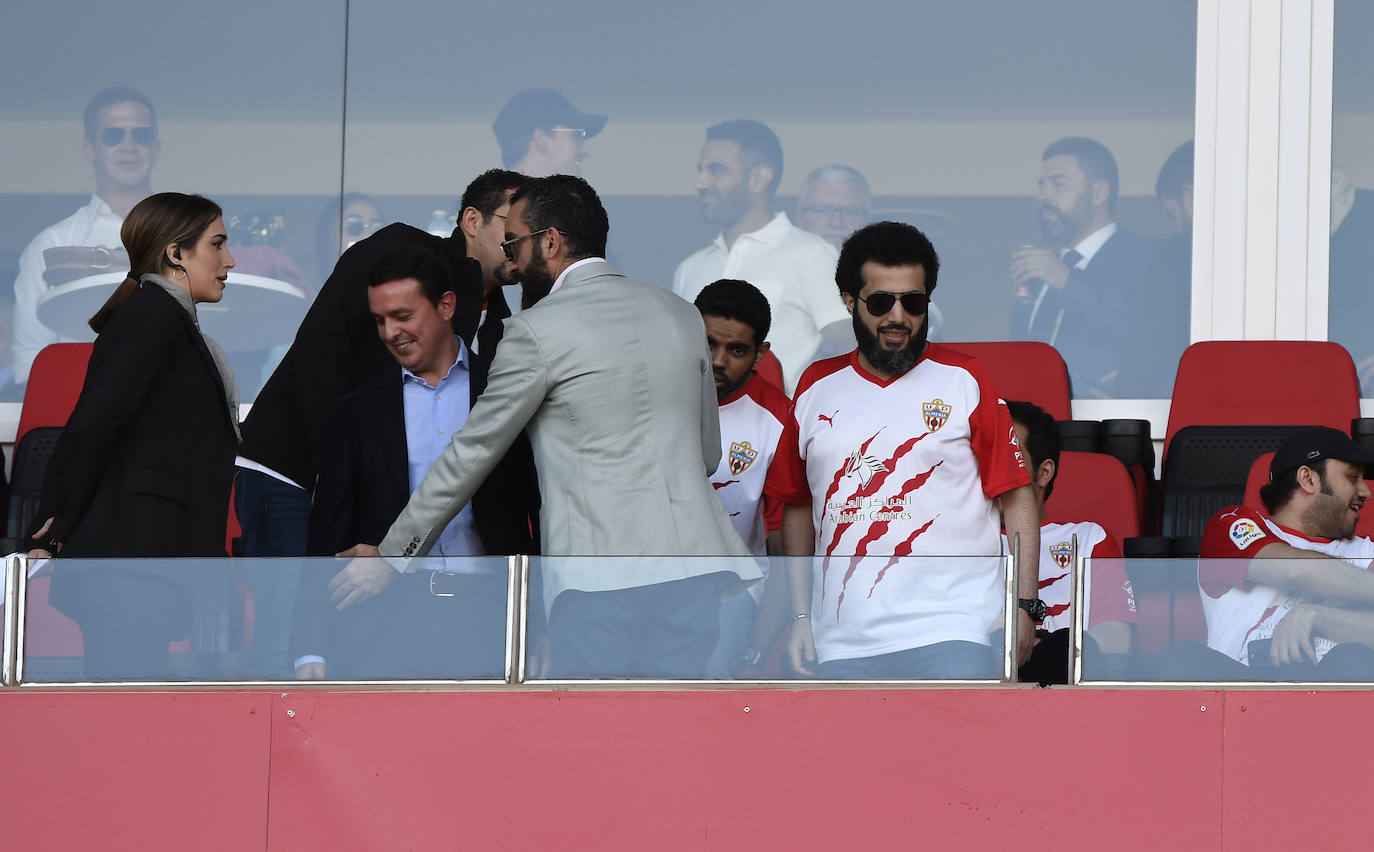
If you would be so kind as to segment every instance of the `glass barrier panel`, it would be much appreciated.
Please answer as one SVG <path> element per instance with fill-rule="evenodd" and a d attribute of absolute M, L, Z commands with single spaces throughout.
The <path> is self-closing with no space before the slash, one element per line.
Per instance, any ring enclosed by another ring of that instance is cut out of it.
<path fill-rule="evenodd" d="M 24 682 L 225 681 L 270 679 L 391 680 L 396 679 L 505 680 L 508 560 L 504 557 L 424 559 L 413 573 L 397 574 L 385 561 L 324 558 L 280 559 L 73 559 L 48 561 L 29 582 L 25 623 Z M 374 573 L 386 585 L 372 598 L 356 591 L 356 585 Z"/>
<path fill-rule="evenodd" d="M 673 289 L 689 299 L 717 277 L 744 278 L 760 288 L 773 304 L 772 347 L 789 390 L 812 358 L 853 347 L 851 322 L 833 281 L 838 248 L 853 231 L 872 222 L 897 219 L 924 230 L 940 255 L 939 286 L 928 315 L 929 339 L 939 341 L 1039 340 L 1063 354 L 1078 397 L 1168 398 L 1179 355 L 1189 341 L 1196 0 L 1145 3 L 855 0 L 842 15 L 866 26 L 838 26 L 835 7 L 750 5 L 709 0 L 628 16 L 614 3 L 571 4 L 538 0 L 521 4 L 521 62 L 512 65 L 508 43 L 490 34 L 513 30 L 509 7 L 425 0 L 353 0 L 349 6 L 347 113 L 344 184 L 391 220 L 447 235 L 465 185 L 488 168 L 503 167 L 531 175 L 581 173 L 600 194 L 610 218 L 608 259 L 629 277 Z M 460 54 L 471 67 L 504 70 L 458 96 L 440 58 Z M 397 50 L 397 21 L 424 21 Z M 769 178 L 751 190 L 743 178 L 767 160 Z M 708 127 L 745 118 L 767 126 L 722 128 L 709 140 Z M 518 310 L 519 287 L 504 296 Z"/>
<path fill-rule="evenodd" d="M 1325 598 L 1319 601 L 1292 589 L 1341 567 L 1333 558 L 1304 559 L 1085 559 L 1085 579 L 1098 583 L 1085 612 L 1083 683 L 1106 681 L 1222 682 L 1374 682 L 1374 613 L 1355 599 Z M 1120 596 L 1117 583 L 1124 576 L 1134 592 L 1134 619 L 1126 618 L 1111 600 Z M 1134 629 L 1129 651 L 1119 654 L 1120 632 L 1115 625 L 1125 623 Z M 1367 579 L 1355 574 L 1354 582 Z"/>
<path fill-rule="evenodd" d="M 532 558 L 526 649 L 526 679 L 845 680 L 919 680 L 998 681 L 1002 670 L 1002 618 L 1008 561 L 1001 557 L 844 557 L 540 557 Z M 797 591 L 796 583 L 809 584 L 810 592 Z"/>
<path fill-rule="evenodd" d="M 200 326 L 226 349 L 244 401 L 250 403 L 299 323 L 321 281 L 316 247 L 337 245 L 343 125 L 346 0 L 328 0 L 298 5 L 249 0 L 217 5 L 191 17 L 151 0 L 134 0 L 119 7 L 89 3 L 61 8 L 42 4 L 7 6 L 0 71 L 16 83 L 0 96 L 0 130 L 8 154 L 0 164 L 0 401 L 22 400 L 36 354 L 47 344 L 94 339 L 86 323 L 124 277 L 130 265 L 121 249 L 121 224 L 135 204 L 154 192 L 200 193 L 219 203 L 235 265 L 220 301 L 199 306 Z M 117 59 L 155 48 L 158 66 L 176 71 L 150 74 L 141 62 Z"/>
<path fill-rule="evenodd" d="M 1369 334 L 1365 320 L 1374 304 L 1374 291 L 1368 285 L 1368 270 L 1374 259 L 1374 154 L 1369 143 L 1374 133 L 1374 95 L 1370 83 L 1374 76 L 1368 45 L 1374 37 L 1374 6 L 1361 0 L 1335 0 L 1334 13 L 1333 74 L 1332 85 L 1331 210 L 1329 258 L 1328 339 L 1342 344 L 1351 354 L 1357 366 L 1362 397 L 1374 397 L 1374 337 Z"/>

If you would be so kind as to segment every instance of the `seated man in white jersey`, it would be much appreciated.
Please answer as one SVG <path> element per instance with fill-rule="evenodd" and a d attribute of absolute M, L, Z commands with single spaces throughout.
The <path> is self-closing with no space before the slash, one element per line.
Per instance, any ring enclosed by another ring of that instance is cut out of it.
<path fill-rule="evenodd" d="M 1036 645 L 1028 662 L 1020 667 L 1019 680 L 1047 685 L 1067 683 L 1072 618 L 1071 589 L 1074 580 L 1073 543 L 1077 537 L 1077 555 L 1095 558 L 1085 584 L 1086 599 L 1084 647 L 1085 660 L 1096 663 L 1099 653 L 1128 654 L 1138 621 L 1133 590 L 1126 574 L 1119 539 L 1096 522 L 1050 523 L 1045 504 L 1052 494 L 1060 460 L 1059 432 L 1053 416 L 1033 403 L 1012 400 L 1006 403 L 1031 472 L 1031 484 L 1039 511 L 1040 529 L 1040 597 L 1046 609 L 1038 621 Z"/>
<path fill-rule="evenodd" d="M 1374 457 L 1336 429 L 1319 427 L 1301 431 L 1281 443 L 1270 466 L 1270 480 L 1259 492 L 1266 512 L 1233 505 L 1217 514 L 1204 529 L 1198 575 L 1208 632 L 1208 648 L 1195 643 L 1178 643 L 1164 652 L 1160 671 L 1167 679 L 1374 680 L 1374 575 L 1367 570 L 1374 555 L 1374 540 L 1354 536 L 1359 512 L 1371 493 L 1365 477 L 1374 476 Z"/>
<path fill-rule="evenodd" d="M 843 243 L 835 275 L 859 345 L 854 352 L 816 362 L 802 374 L 784 441 L 787 482 L 782 545 L 786 555 L 819 557 L 789 562 L 789 659 L 796 669 L 830 678 L 907 678 L 952 679 L 997 677 L 997 655 L 986 631 L 1003 607 L 1004 578 L 998 506 L 1008 534 L 1020 534 L 1019 584 L 1022 607 L 1017 621 L 1018 661 L 1029 658 L 1035 636 L 1029 610 L 1038 609 L 1039 518 L 1022 453 L 1007 409 L 977 360 L 926 342 L 928 302 L 937 282 L 938 256 L 927 238 L 909 224 L 882 222 L 858 230 Z"/>
<path fill-rule="evenodd" d="M 702 315 L 712 359 L 721 427 L 722 459 L 711 480 L 741 538 L 755 555 L 780 554 L 782 504 L 773 493 L 779 489 L 780 465 L 773 464 L 789 414 L 790 399 L 756 371 L 770 347 L 766 341 L 772 316 L 768 301 L 758 289 L 743 280 L 722 279 L 705 286 L 694 301 Z M 762 564 L 766 581 L 735 590 L 722 602 L 720 639 L 706 670 L 710 678 L 760 675 L 766 652 L 782 629 L 786 604 L 785 577 L 768 578 L 766 562 Z"/>

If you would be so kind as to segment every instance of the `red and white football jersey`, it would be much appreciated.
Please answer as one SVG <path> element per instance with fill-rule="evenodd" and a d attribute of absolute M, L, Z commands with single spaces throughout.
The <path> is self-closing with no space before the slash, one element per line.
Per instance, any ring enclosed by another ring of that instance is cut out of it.
<path fill-rule="evenodd" d="M 774 493 L 780 487 L 774 463 L 791 405 L 786 395 L 756 373 L 736 392 L 720 403 L 719 411 L 722 451 L 721 463 L 710 479 L 740 535 L 753 553 L 761 556 L 766 554 L 766 535 L 768 530 L 779 528 L 781 520 L 781 503 L 767 497 L 768 483 L 771 476 Z"/>
<path fill-rule="evenodd" d="M 1248 665 L 1248 644 L 1252 641 L 1271 638 L 1277 625 L 1292 608 L 1303 602 L 1301 598 L 1275 587 L 1245 582 L 1248 562 L 1270 543 L 1283 542 L 1302 550 L 1308 550 L 1343 559 L 1356 567 L 1367 570 L 1374 555 L 1374 541 L 1364 537 L 1334 540 L 1310 538 L 1280 525 L 1250 507 L 1232 506 L 1215 515 L 1204 530 L 1199 565 L 1199 582 L 1210 647 Z M 1313 645 L 1319 661 L 1334 645 L 1329 639 L 1313 636 Z"/>
<path fill-rule="evenodd" d="M 1099 623 L 1113 621 L 1138 624 L 1134 593 L 1126 573 L 1120 545 L 1113 535 L 1094 522 L 1059 523 L 1045 522 L 1040 528 L 1039 597 L 1047 605 L 1047 615 L 1040 627 L 1051 632 L 1071 627 L 1073 618 L 1070 604 L 1073 579 L 1073 539 L 1076 535 L 1079 557 L 1092 557 L 1091 570 L 1085 579 L 1087 603 L 1085 625 L 1089 628 Z"/>
<path fill-rule="evenodd" d="M 922 359 L 908 372 L 886 381 L 861 368 L 856 352 L 817 362 L 802 375 L 784 443 L 788 489 L 780 495 L 785 502 L 812 504 L 817 563 L 812 602 L 812 627 L 820 660 L 868 657 L 955 639 L 988 644 L 986 627 L 1001 610 L 1004 571 L 999 518 L 993 498 L 1030 482 L 1010 417 L 982 368 L 971 358 L 931 343 Z"/>

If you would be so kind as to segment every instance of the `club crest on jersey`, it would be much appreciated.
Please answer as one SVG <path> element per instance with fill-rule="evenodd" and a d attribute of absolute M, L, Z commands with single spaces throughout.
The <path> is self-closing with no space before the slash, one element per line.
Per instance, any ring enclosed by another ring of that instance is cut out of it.
<path fill-rule="evenodd" d="M 749 468 L 759 455 L 758 450 L 754 449 L 748 441 L 744 442 L 732 442 L 729 451 L 729 469 L 733 475 L 739 475 Z"/>
<path fill-rule="evenodd" d="M 1242 550 L 1264 537 L 1265 533 L 1252 521 L 1246 518 L 1241 518 L 1233 522 L 1229 530 L 1229 537 L 1238 550 Z"/>
<path fill-rule="evenodd" d="M 1072 561 L 1072 547 L 1070 542 L 1060 542 L 1054 544 L 1049 547 L 1049 552 L 1056 565 L 1061 569 L 1068 569 Z"/>
<path fill-rule="evenodd" d="M 932 401 L 923 403 L 922 408 L 923 419 L 930 432 L 937 432 L 948 421 L 953 408 L 938 397 Z"/>

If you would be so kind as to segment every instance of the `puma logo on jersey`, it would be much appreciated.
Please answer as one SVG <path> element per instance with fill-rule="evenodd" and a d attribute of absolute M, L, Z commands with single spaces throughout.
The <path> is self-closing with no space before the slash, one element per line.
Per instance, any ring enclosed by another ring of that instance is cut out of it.
<path fill-rule="evenodd" d="M 833 428 L 834 426 L 833 420 L 834 416 L 838 414 L 838 410 L 837 410 L 828 416 L 823 414 L 818 415 L 817 422 L 825 422 Z"/>

